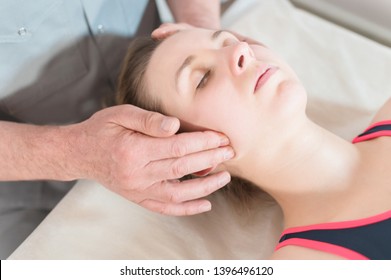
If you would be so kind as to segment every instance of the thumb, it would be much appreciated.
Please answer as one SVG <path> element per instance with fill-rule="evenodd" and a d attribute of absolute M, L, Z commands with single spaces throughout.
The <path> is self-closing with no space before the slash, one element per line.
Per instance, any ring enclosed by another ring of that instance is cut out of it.
<path fill-rule="evenodd" d="M 115 115 L 115 122 L 120 125 L 130 130 L 136 131 L 153 137 L 168 137 L 174 135 L 178 131 L 180 124 L 179 120 L 177 118 L 165 116 L 159 113 L 155 112 L 148 111 L 132 105 L 118 105 L 111 108 L 116 110 Z"/>

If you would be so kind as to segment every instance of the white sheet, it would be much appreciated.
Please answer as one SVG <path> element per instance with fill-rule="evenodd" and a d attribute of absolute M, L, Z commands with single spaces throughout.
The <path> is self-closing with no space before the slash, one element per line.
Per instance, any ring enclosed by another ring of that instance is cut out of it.
<path fill-rule="evenodd" d="M 9 259 L 259 259 L 266 258 L 272 251 L 281 229 L 281 214 L 279 208 L 260 202 L 248 212 L 239 213 L 219 192 L 212 196 L 213 208 L 212 212 L 191 217 L 167 217 L 147 211 L 109 192 L 95 182 L 81 181 L 74 188 L 61 202 L 38 228 L 14 253 Z M 391 53 L 390 49 L 297 9 L 286 0 L 266 0 L 262 1 L 250 1 L 250 6 L 234 4 L 225 21 L 229 28 L 259 40 L 277 51 L 291 63 L 309 91 L 309 101 L 308 114 L 317 122 L 345 138 L 350 140 L 367 126 L 375 111 L 391 95 L 391 85 L 389 77 L 391 66 Z"/>

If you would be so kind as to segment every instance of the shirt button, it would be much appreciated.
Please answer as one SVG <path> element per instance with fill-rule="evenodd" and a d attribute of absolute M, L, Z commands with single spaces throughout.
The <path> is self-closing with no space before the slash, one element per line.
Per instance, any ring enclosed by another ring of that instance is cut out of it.
<path fill-rule="evenodd" d="M 18 34 L 21 36 L 23 36 L 27 34 L 27 29 L 25 27 L 21 27 L 20 29 L 19 27 Z"/>
<path fill-rule="evenodd" d="M 103 24 L 99 24 L 97 27 L 97 31 L 99 34 L 103 34 L 105 32 L 105 28 Z"/>

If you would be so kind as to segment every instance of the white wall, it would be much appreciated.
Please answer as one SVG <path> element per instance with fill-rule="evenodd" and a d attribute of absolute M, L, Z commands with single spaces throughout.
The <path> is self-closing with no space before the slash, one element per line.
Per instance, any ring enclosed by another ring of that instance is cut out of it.
<path fill-rule="evenodd" d="M 391 46 L 391 0 L 306 0 L 290 0 L 297 6 L 326 18 L 327 19 L 345 27 L 353 30 L 363 35 L 386 45 Z"/>

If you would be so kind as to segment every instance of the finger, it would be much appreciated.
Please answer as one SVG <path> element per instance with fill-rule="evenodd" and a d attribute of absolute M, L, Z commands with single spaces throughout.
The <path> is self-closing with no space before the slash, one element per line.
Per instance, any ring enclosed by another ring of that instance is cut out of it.
<path fill-rule="evenodd" d="M 191 25 L 183 23 L 164 23 L 152 32 L 151 35 L 152 38 L 160 40 L 164 39 L 181 30 L 189 29 L 190 28 L 195 28 L 191 26 Z"/>
<path fill-rule="evenodd" d="M 170 203 L 181 203 L 186 201 L 190 201 L 206 197 L 207 196 L 228 184 L 231 179 L 230 175 L 227 171 L 223 171 L 206 177 L 192 179 L 181 181 L 177 180 L 173 181 L 166 181 L 159 184 L 155 184 L 150 190 L 153 194 L 153 198 L 158 201 Z"/>
<path fill-rule="evenodd" d="M 111 107 L 114 112 L 113 122 L 126 128 L 132 130 L 151 136 L 156 137 L 167 137 L 171 136 L 177 132 L 179 128 L 180 124 L 178 118 L 168 117 L 156 112 L 147 111 L 142 109 L 135 106 L 126 104 L 127 105 L 122 105 Z"/>
<path fill-rule="evenodd" d="M 229 147 L 224 147 L 205 151 L 191 154 L 180 158 L 168 159 L 151 162 L 146 166 L 148 174 L 150 179 L 154 182 L 159 182 L 165 180 L 176 179 L 181 178 L 186 175 L 190 174 L 206 169 L 211 168 L 231 159 L 234 157 L 234 152 L 232 148 L 228 146 Z"/>
<path fill-rule="evenodd" d="M 151 33 L 151 37 L 158 40 L 162 40 L 170 36 L 178 31 L 179 30 L 163 28 L 160 28 L 155 30 Z"/>
<path fill-rule="evenodd" d="M 166 203 L 158 201 L 152 200 L 147 200 L 143 201 L 140 205 L 154 212 L 172 216 L 186 216 L 198 214 L 212 210 L 211 209 L 211 203 L 207 200 L 202 199 L 202 200 L 189 201 L 177 204 L 171 203 Z"/>
<path fill-rule="evenodd" d="M 160 139 L 146 139 L 149 143 L 150 150 L 149 150 L 151 161 L 163 159 L 176 158 L 182 157 L 187 155 L 220 147 L 227 146 L 229 143 L 229 139 L 224 135 L 220 133 L 212 131 L 205 131 L 201 132 L 181 133 L 168 138 Z"/>

